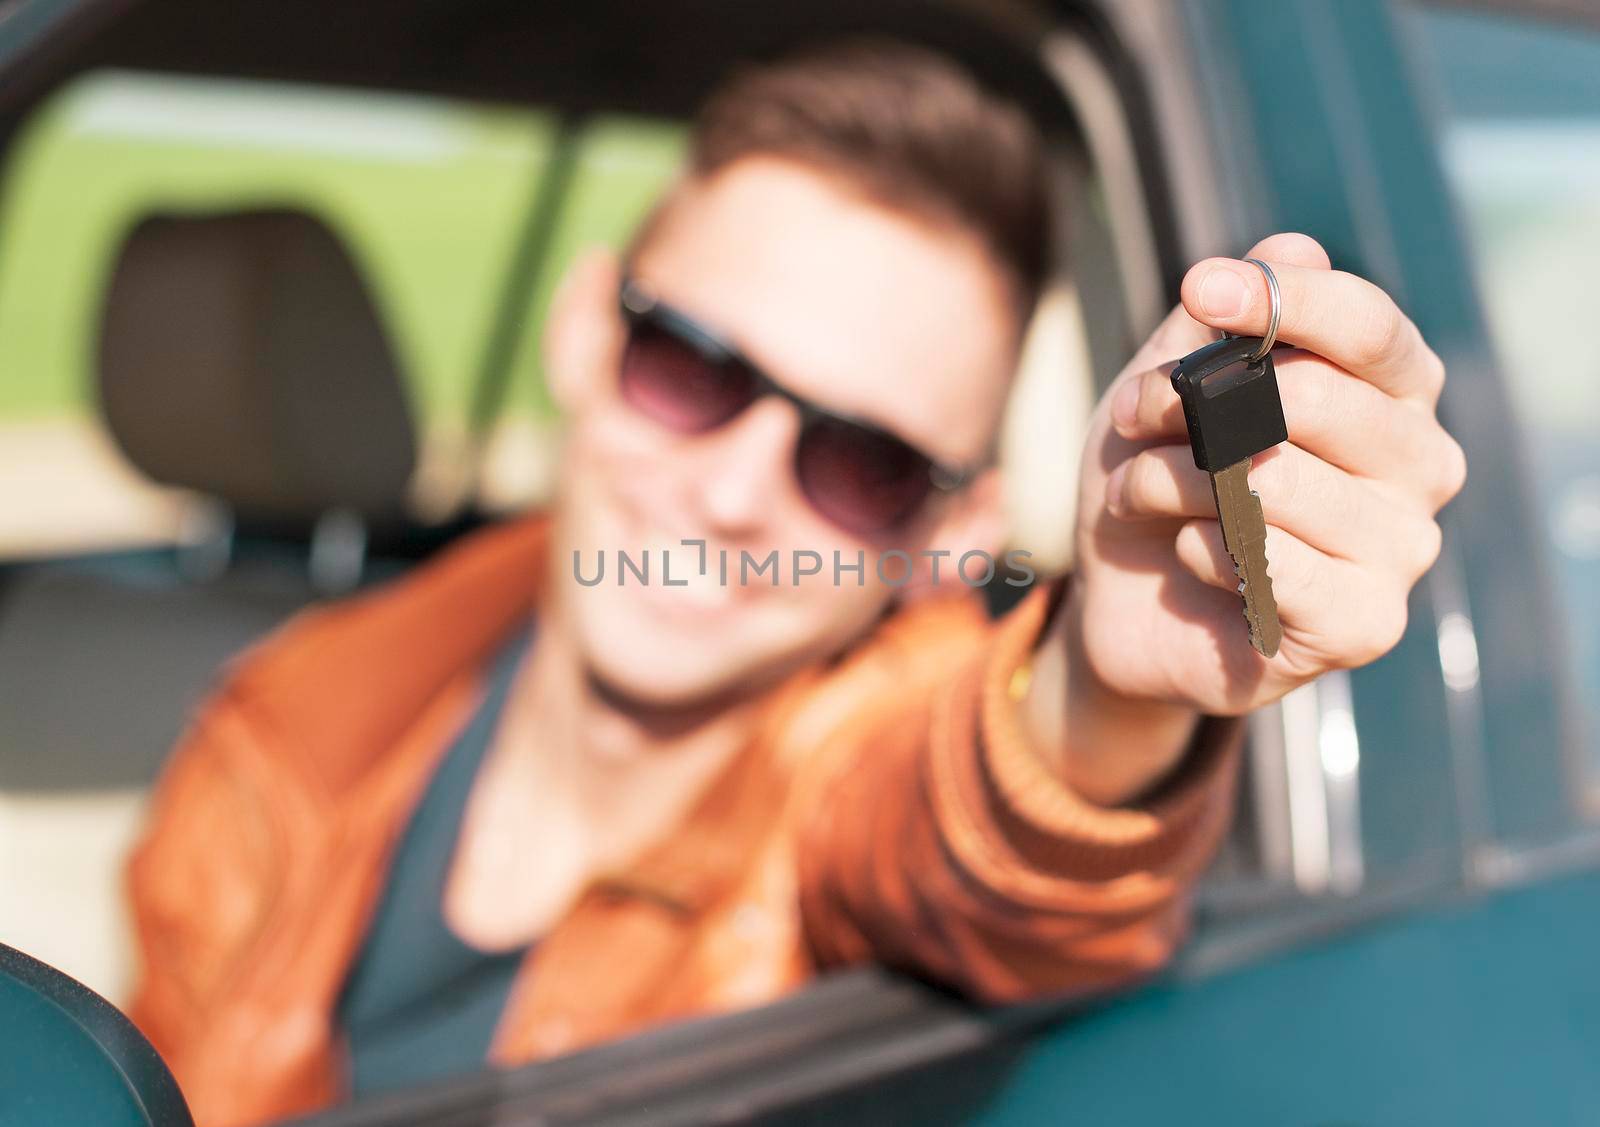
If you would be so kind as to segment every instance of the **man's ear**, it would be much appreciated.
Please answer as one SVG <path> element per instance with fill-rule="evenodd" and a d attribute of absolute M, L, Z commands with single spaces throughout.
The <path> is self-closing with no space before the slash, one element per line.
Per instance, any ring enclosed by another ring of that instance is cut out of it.
<path fill-rule="evenodd" d="M 965 586 L 957 569 L 963 555 L 971 550 L 987 553 L 996 568 L 1000 567 L 1007 540 L 1008 526 L 1000 473 L 995 467 L 984 470 L 945 507 L 927 539 L 927 550 L 949 552 L 936 560 L 920 555 L 914 559 L 912 577 L 902 591 L 902 597 L 910 599 Z M 984 563 L 976 558 L 968 562 L 967 574 L 974 583 L 984 576 Z M 937 565 L 937 582 L 934 569 L 935 561 Z"/>
<path fill-rule="evenodd" d="M 621 268 L 616 254 L 607 248 L 590 248 L 572 263 L 552 299 L 543 342 L 546 382 L 552 398 L 563 413 L 572 413 L 616 374 L 624 341 L 624 329 L 617 305 Z"/>

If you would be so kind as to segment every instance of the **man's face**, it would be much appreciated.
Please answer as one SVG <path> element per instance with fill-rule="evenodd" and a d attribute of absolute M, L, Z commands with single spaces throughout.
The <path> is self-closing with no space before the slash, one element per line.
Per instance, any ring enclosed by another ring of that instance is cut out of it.
<path fill-rule="evenodd" d="M 909 523 L 876 535 L 852 535 L 820 515 L 801 492 L 792 467 L 800 420 L 796 407 L 775 395 L 758 400 L 728 423 L 705 434 L 682 434 L 639 412 L 618 394 L 617 379 L 626 332 L 617 308 L 615 272 L 592 267 L 560 306 L 552 332 L 581 344 L 552 350 L 553 379 L 570 417 L 557 509 L 555 580 L 588 667 L 614 692 L 655 706 L 679 707 L 758 688 L 849 644 L 877 619 L 898 590 L 879 581 L 874 564 L 881 551 L 950 549 L 939 582 L 957 583 L 953 561 L 967 549 L 997 550 L 1000 517 L 993 473 L 955 495 L 935 494 Z M 632 265 L 632 276 L 659 299 L 716 331 L 783 386 L 833 411 L 870 420 L 947 465 L 971 465 L 985 458 L 997 427 L 1015 354 L 1016 328 L 1002 277 L 974 235 L 883 207 L 829 176 L 785 160 L 747 158 L 708 178 L 681 186 Z M 618 582 L 617 551 L 650 554 L 650 583 Z M 779 585 L 768 574 L 740 583 L 741 552 L 760 561 L 777 549 Z M 794 583 L 790 562 L 796 549 L 820 554 L 824 570 Z M 865 583 L 847 571 L 834 583 L 835 551 L 849 564 L 866 552 Z M 605 581 L 590 588 L 574 579 L 573 551 L 588 578 L 605 556 Z M 689 586 L 665 586 L 660 571 L 662 550 L 670 550 L 672 578 Z M 700 577 L 700 551 L 682 540 L 705 540 L 709 566 Z M 728 583 L 720 582 L 720 552 L 728 552 Z M 884 573 L 898 580 L 901 565 L 891 559 Z"/>

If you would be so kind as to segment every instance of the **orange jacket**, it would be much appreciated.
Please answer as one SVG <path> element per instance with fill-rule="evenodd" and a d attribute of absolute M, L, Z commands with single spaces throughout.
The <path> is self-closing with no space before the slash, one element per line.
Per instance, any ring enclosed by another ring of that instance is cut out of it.
<path fill-rule="evenodd" d="M 1009 688 L 1043 621 L 1046 591 L 1038 591 L 996 628 L 971 597 L 932 599 L 899 612 L 842 660 L 800 672 L 771 694 L 756 737 L 699 799 L 676 832 L 627 870 L 596 880 L 524 962 L 495 1036 L 490 1059 L 505 1065 L 553 1055 L 673 1019 L 763 1003 L 797 987 L 822 969 L 870 960 L 914 968 L 989 1001 L 1109 988 L 1160 967 L 1184 933 L 1186 893 L 1222 836 L 1231 810 L 1237 724 L 1207 724 L 1179 776 L 1141 808 L 1098 809 L 1063 787 L 1023 741 Z M 170 1064 L 202 1125 L 245 1124 L 307 1111 L 339 1099 L 345 1075 L 333 1008 L 384 886 L 391 851 L 437 762 L 480 698 L 486 660 L 533 612 L 543 570 L 545 521 L 530 518 L 478 534 L 414 574 L 370 594 L 303 614 L 240 660 L 194 722 L 158 786 L 148 830 L 130 865 L 131 894 L 144 959 L 131 1014 Z"/>

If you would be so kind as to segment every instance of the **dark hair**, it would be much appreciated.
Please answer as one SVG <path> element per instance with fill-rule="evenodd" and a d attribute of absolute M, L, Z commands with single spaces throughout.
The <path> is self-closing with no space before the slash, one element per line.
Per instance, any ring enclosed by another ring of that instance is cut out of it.
<path fill-rule="evenodd" d="M 1011 282 L 1022 323 L 1030 316 L 1049 271 L 1052 243 L 1047 165 L 1040 136 L 1020 108 L 988 92 L 955 62 L 932 51 L 890 41 L 858 40 L 804 53 L 735 73 L 704 104 L 691 139 L 690 168 L 697 175 L 710 174 L 748 155 L 785 156 L 843 176 L 880 203 L 938 220 L 955 222 L 979 236 Z"/>

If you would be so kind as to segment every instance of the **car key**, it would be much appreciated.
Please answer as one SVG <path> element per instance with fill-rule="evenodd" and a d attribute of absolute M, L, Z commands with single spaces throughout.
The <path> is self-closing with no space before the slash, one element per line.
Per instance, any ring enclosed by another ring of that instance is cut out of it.
<path fill-rule="evenodd" d="M 1276 329 L 1278 303 L 1274 299 L 1269 338 L 1225 337 L 1183 357 L 1173 370 L 1171 379 L 1182 403 L 1195 464 L 1209 474 L 1224 542 L 1238 576 L 1251 645 L 1264 656 L 1273 657 L 1283 638 L 1265 552 L 1266 527 L 1259 498 L 1249 487 L 1248 474 L 1253 456 L 1288 439 L 1270 348 Z M 1269 290 L 1276 300 L 1276 286 L 1269 273 Z"/>

